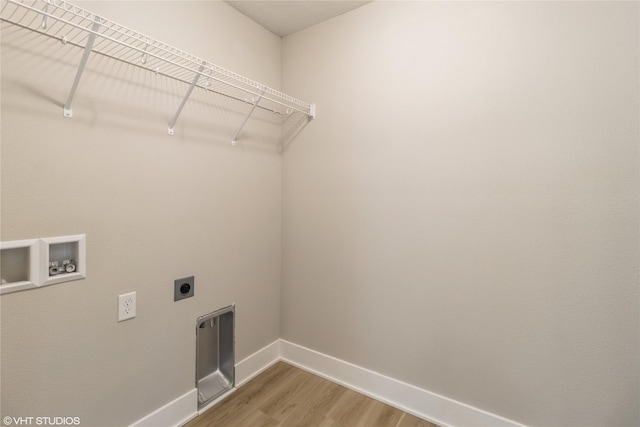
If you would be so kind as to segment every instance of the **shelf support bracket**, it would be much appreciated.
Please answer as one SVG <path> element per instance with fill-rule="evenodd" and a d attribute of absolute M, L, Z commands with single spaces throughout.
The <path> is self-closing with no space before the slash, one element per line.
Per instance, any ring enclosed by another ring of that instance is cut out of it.
<path fill-rule="evenodd" d="M 96 15 L 88 40 L 75 77 L 69 96 L 64 106 L 63 112 L 64 116 L 69 118 L 73 117 L 72 102 L 90 54 L 93 48 L 93 45 L 97 35 L 97 32 L 100 26 L 101 18 Z"/>
<path fill-rule="evenodd" d="M 240 126 L 240 127 L 235 133 L 232 138 L 231 143 L 232 147 L 238 145 L 236 141 L 238 136 L 242 130 L 260 101 L 262 98 L 263 93 L 264 95 L 265 90 L 262 90 L 260 94 L 255 100 L 252 107 Z"/>
<path fill-rule="evenodd" d="M 205 68 L 206 62 L 203 61 L 197 73 L 196 73 L 192 82 L 174 116 L 169 123 L 168 130 L 168 135 L 174 135 L 174 126 L 180 114 L 197 83 L 201 75 L 204 68 Z"/>
<path fill-rule="evenodd" d="M 43 17 L 41 25 L 41 29 L 46 30 L 48 25 L 48 8 L 51 0 L 44 0 L 46 4 L 45 5 L 43 12 Z"/>

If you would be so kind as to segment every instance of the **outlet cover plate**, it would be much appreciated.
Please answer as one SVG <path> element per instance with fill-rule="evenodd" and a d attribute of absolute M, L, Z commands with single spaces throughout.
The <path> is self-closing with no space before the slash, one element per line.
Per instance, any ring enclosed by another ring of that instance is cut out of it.
<path fill-rule="evenodd" d="M 194 296 L 195 278 L 194 276 L 184 278 L 175 280 L 174 283 L 174 301 L 177 301 Z"/>
<path fill-rule="evenodd" d="M 136 292 L 130 292 L 132 293 L 122 294 L 118 296 L 118 322 L 132 318 L 136 317 Z"/>

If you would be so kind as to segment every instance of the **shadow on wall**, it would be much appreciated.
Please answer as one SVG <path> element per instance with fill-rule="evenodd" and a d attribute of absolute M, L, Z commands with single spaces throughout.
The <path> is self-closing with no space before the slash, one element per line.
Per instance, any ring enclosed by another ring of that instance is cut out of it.
<path fill-rule="evenodd" d="M 73 101 L 79 113 L 72 119 L 94 126 L 101 124 L 132 133 L 151 132 L 155 135 L 167 135 L 166 126 L 185 96 L 190 83 L 159 73 L 154 73 L 144 67 L 114 60 L 108 56 L 99 53 L 90 56 Z M 3 89 L 20 91 L 45 101 L 37 107 L 33 104 L 22 103 L 4 106 L 33 115 L 60 115 L 77 72 L 81 46 L 69 42 L 61 51 L 58 39 L 41 40 L 25 29 L 19 29 L 5 33 L 3 28 L 3 44 L 2 59 L 18 65 L 21 78 L 3 77 Z M 206 81 L 206 88 L 199 87 L 189 98 L 184 111 L 177 120 L 175 140 L 186 141 L 225 146 L 231 142 L 231 137 L 248 113 L 251 101 L 236 93 L 225 93 L 225 86 L 213 81 Z M 291 116 L 286 116 L 265 106 L 258 105 L 258 109 L 251 115 L 248 125 L 240 133 L 238 140 L 240 148 L 279 153 L 281 144 L 281 127 Z M 48 63 L 49 79 L 42 79 L 37 70 L 41 68 Z M 48 105 L 54 107 L 50 112 Z M 52 85 L 51 81 L 60 83 Z"/>
<path fill-rule="evenodd" d="M 282 126 L 282 134 L 281 141 L 279 145 L 279 151 L 283 153 L 302 131 L 312 120 L 309 116 L 303 115 L 292 114 L 283 121 Z"/>

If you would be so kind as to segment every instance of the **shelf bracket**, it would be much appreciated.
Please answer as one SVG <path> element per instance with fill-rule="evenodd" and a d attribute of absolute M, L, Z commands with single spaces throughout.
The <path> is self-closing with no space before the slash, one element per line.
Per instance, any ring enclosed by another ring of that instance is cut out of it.
<path fill-rule="evenodd" d="M 50 2 L 50 0 L 43 0 L 46 2 L 45 6 L 43 10 L 43 16 L 41 25 L 41 29 L 46 30 L 48 25 L 48 9 Z"/>
<path fill-rule="evenodd" d="M 98 30 L 100 26 L 101 18 L 96 16 L 87 41 L 84 52 L 79 65 L 71 90 L 68 98 L 64 106 L 63 112 L 64 116 L 69 118 L 73 117 L 72 102 L 81 78 L 89 56 L 92 50 L 94 42 L 96 38 Z"/>
<path fill-rule="evenodd" d="M 171 121 L 169 122 L 168 131 L 168 135 L 174 135 L 174 126 L 180 114 L 197 83 L 201 75 L 204 68 L 205 68 L 206 62 L 203 61 L 198 71 L 195 75 L 193 80 L 182 101 L 179 107 Z"/>
<path fill-rule="evenodd" d="M 236 141 L 238 136 L 242 130 L 260 101 L 262 98 L 263 93 L 264 95 L 265 90 L 262 90 L 257 98 L 255 98 L 254 102 L 252 107 L 240 126 L 240 127 L 233 136 L 232 139 L 231 144 L 232 146 L 236 146 Z"/>

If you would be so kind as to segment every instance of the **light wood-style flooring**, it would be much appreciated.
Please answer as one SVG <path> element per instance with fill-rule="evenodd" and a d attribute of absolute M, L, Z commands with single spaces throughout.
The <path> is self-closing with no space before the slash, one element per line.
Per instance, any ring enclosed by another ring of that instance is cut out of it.
<path fill-rule="evenodd" d="M 436 425 L 305 371 L 282 362 L 278 362 L 248 382 L 212 408 L 188 423 L 184 427 L 338 427 L 437 427 Z"/>

